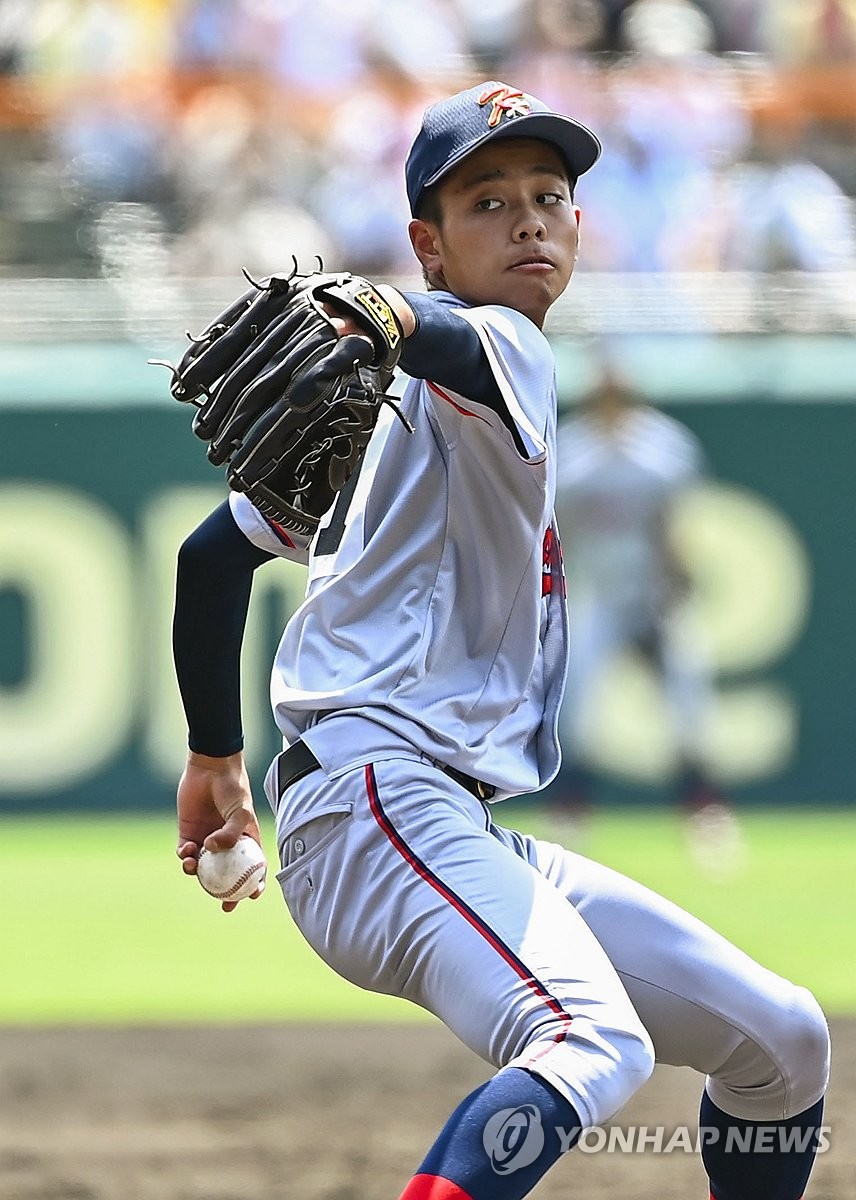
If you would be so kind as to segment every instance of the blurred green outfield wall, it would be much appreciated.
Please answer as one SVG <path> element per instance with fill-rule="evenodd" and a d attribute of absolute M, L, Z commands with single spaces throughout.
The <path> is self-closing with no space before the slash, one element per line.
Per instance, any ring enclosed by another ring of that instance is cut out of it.
<path fill-rule="evenodd" d="M 189 431 L 190 413 L 166 399 L 165 376 L 144 365 L 139 347 L 0 347 L 0 692 L 0 809 L 169 807 L 183 756 L 184 726 L 172 673 L 169 636 L 176 548 L 188 531 L 225 495 L 223 481 Z M 853 598 L 856 593 L 855 412 L 839 374 L 815 395 L 793 388 L 794 379 L 812 377 L 804 364 L 788 373 L 788 397 L 771 394 L 751 371 L 723 392 L 708 375 L 684 369 L 673 355 L 658 401 L 701 436 L 711 466 L 711 483 L 689 501 L 676 526 L 693 567 L 697 591 L 687 619 L 702 631 L 716 672 L 716 699 L 709 717 L 706 748 L 713 772 L 744 802 L 831 804 L 853 802 L 856 767 Z M 673 762 L 673 748 L 662 698 L 643 663 L 630 659 L 613 664 L 592 699 L 598 732 L 594 753 L 620 800 L 659 798 Z M 267 705 L 267 677 L 278 630 L 302 596 L 303 571 L 287 564 L 270 564 L 258 574 L 244 658 L 246 747 L 257 782 L 278 744 Z M 558 354 L 564 395 L 577 387 L 572 350 Z M 722 351 L 734 379 L 738 346 Z M 573 546 L 566 546 L 566 567 L 573 571 Z"/>

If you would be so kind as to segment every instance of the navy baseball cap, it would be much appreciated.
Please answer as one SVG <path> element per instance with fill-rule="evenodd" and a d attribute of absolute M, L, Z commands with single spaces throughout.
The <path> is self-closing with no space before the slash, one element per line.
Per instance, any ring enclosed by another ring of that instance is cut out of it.
<path fill-rule="evenodd" d="M 549 142 L 560 152 L 574 181 L 597 162 L 602 148 L 598 139 L 587 127 L 572 119 L 554 112 L 540 100 L 506 84 L 496 81 L 489 81 L 458 93 L 433 105 L 426 110 L 421 127 L 410 150 L 405 169 L 407 192 L 412 214 L 415 215 L 424 189 L 437 182 L 466 156 L 489 141 L 511 137 L 530 137 Z"/>

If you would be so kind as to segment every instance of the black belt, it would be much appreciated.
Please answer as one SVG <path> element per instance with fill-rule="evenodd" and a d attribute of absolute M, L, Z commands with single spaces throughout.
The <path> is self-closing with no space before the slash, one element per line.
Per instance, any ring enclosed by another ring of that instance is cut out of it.
<path fill-rule="evenodd" d="M 496 791 L 495 787 L 473 777 L 441 762 L 435 760 L 435 765 L 479 800 L 488 801 L 494 797 Z"/>
<path fill-rule="evenodd" d="M 279 755 L 277 768 L 278 776 L 278 795 L 280 799 L 287 788 L 306 775 L 317 769 L 321 769 L 320 764 L 308 746 L 299 739 Z M 493 786 L 476 779 L 454 768 L 433 760 L 435 765 L 479 800 L 491 800 L 497 791 Z"/>

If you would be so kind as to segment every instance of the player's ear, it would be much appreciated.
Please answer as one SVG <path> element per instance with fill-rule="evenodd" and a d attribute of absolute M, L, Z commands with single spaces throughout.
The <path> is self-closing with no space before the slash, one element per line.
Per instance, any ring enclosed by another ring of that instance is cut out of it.
<path fill-rule="evenodd" d="M 442 267 L 442 256 L 437 236 L 438 231 L 435 225 L 419 219 L 415 219 L 410 222 L 408 230 L 413 249 L 421 265 L 428 275 L 437 275 L 441 273 Z"/>

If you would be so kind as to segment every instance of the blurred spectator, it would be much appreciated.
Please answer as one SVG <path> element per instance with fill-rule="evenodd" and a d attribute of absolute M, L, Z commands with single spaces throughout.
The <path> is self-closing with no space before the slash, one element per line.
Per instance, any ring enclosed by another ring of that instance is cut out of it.
<path fill-rule="evenodd" d="M 307 103 L 314 99 L 326 100 L 345 93 L 363 79 L 366 73 L 365 48 L 375 15 L 373 3 L 354 4 L 349 0 L 285 0 L 280 4 L 259 4 L 257 0 L 244 0 L 244 9 L 251 11 L 261 8 L 271 24 L 269 65 L 273 76 L 305 96 Z"/>
<path fill-rule="evenodd" d="M 488 5 L 482 0 L 453 0 L 462 24 L 462 31 L 469 53 L 480 68 L 479 73 L 489 78 L 501 73 L 496 65 L 513 52 L 515 47 L 525 39 L 532 24 L 532 0 L 496 0 Z"/>
<path fill-rule="evenodd" d="M 24 69 L 28 39 L 28 32 L 32 24 L 27 18 L 32 16 L 32 7 L 28 0 L 0 0 L 0 75 L 14 74 Z"/>
<path fill-rule="evenodd" d="M 273 164 L 266 160 L 266 152 L 272 149 L 264 122 L 249 98 L 238 88 L 225 83 L 212 85 L 197 90 L 176 121 L 168 148 L 171 169 L 176 180 L 178 195 L 189 224 L 208 215 L 220 218 L 226 226 L 266 185 L 266 179 L 273 186 Z"/>
<path fill-rule="evenodd" d="M 537 95 L 557 111 L 572 113 L 583 123 L 601 133 L 606 127 L 603 99 L 604 88 L 604 72 L 589 51 L 598 43 L 603 29 L 599 0 L 532 0 L 532 20 L 527 22 L 519 41 L 509 52 L 498 68 L 497 77 L 521 82 L 531 93 Z"/>
<path fill-rule="evenodd" d="M 404 74 L 388 66 L 377 73 L 371 83 L 352 92 L 333 110 L 328 137 L 323 147 L 324 160 L 329 165 L 307 198 L 335 242 L 341 262 L 363 274 L 413 271 L 413 256 L 407 231 L 409 212 L 401 166 L 420 120 L 425 98 Z"/>
<path fill-rule="evenodd" d="M 187 0 L 179 8 L 175 20 L 174 43 L 174 61 L 178 68 L 216 68 L 234 60 L 245 39 L 245 21 L 240 5 L 234 0 Z"/>
<path fill-rule="evenodd" d="M 584 210 L 585 268 L 594 270 L 655 271 L 682 266 L 674 262 L 671 235 L 676 219 L 675 196 L 691 186 L 703 192 L 720 163 L 732 161 L 748 143 L 749 124 L 731 67 L 709 54 L 697 53 L 688 58 L 682 54 L 658 56 L 643 54 L 614 69 L 608 76 L 604 126 L 600 130 L 606 149 L 602 160 L 581 185 L 580 196 Z"/>
<path fill-rule="evenodd" d="M 764 34 L 764 17 L 767 7 L 767 0 L 715 0 L 721 39 L 720 49 L 729 52 L 738 51 L 755 54 L 765 51 Z"/>
<path fill-rule="evenodd" d="M 609 367 L 584 401 L 584 411 L 559 426 L 556 513 L 567 563 L 573 646 L 560 725 L 565 763 L 557 805 L 558 818 L 576 820 L 585 815 L 594 792 L 594 774 L 587 764 L 586 725 L 589 699 L 600 672 L 615 655 L 630 650 L 643 654 L 658 674 L 671 715 L 676 751 L 676 797 L 684 813 L 699 861 L 716 873 L 729 867 L 726 857 L 735 851 L 736 826 L 731 811 L 707 775 L 702 744 L 712 685 L 701 648 L 688 634 L 682 615 L 691 580 L 670 538 L 670 520 L 675 503 L 701 479 L 704 455 L 695 436 L 680 423 L 650 407 Z"/>
<path fill-rule="evenodd" d="M 163 148 L 169 127 L 161 93 L 155 87 L 129 84 L 119 80 L 95 81 L 76 91 L 59 115 L 53 127 L 53 137 L 59 158 L 64 164 L 66 181 L 87 199 L 133 201 L 163 200 L 169 191 Z"/>
<path fill-rule="evenodd" d="M 619 27 L 623 48 L 657 58 L 684 57 L 696 53 L 714 50 L 716 41 L 714 23 L 702 10 L 689 0 L 636 0 L 622 12 Z"/>
<path fill-rule="evenodd" d="M 766 5 L 765 30 L 768 47 L 779 61 L 827 63 L 856 61 L 856 2 L 852 0 L 777 0 Z"/>
<path fill-rule="evenodd" d="M 603 15 L 603 35 L 601 48 L 613 51 L 624 51 L 635 48 L 638 43 L 631 44 L 628 32 L 638 18 L 662 46 L 669 42 L 674 34 L 683 38 L 693 27 L 704 32 L 704 46 L 708 49 L 719 49 L 717 35 L 719 2 L 715 0 L 632 0 L 599 0 Z"/>
<path fill-rule="evenodd" d="M 4 0 L 0 9 L 0 36 L 11 37 L 17 47 L 20 70 L 56 79 L 90 76 L 113 76 L 149 68 L 163 61 L 167 52 L 170 15 L 161 3 L 134 3 L 127 0 L 37 0 L 22 4 L 15 0 Z"/>
<path fill-rule="evenodd" d="M 806 155 L 802 120 L 796 114 L 796 119 L 759 123 L 748 158 L 728 164 L 712 179 L 686 187 L 675 195 L 670 240 L 664 260 L 664 266 L 689 266 L 707 270 L 838 272 L 856 269 L 856 212 L 852 201 L 832 178 Z"/>
<path fill-rule="evenodd" d="M 442 64 L 448 64 L 447 70 L 469 66 L 468 57 L 472 49 L 471 37 L 485 37 L 480 26 L 471 22 L 466 28 L 462 17 L 473 15 L 460 0 L 421 0 L 418 5 L 409 0 L 375 0 L 369 34 L 366 39 L 367 61 L 379 60 L 415 80 L 423 78 L 428 63 L 432 64 L 435 71 L 442 72 Z M 491 27 L 501 44 L 510 23 L 513 31 L 515 11 L 519 6 L 518 0 L 494 0 L 489 9 Z"/>
<path fill-rule="evenodd" d="M 732 211 L 736 217 L 728 240 L 724 265 L 744 269 L 765 271 L 786 270 L 817 271 L 852 269 L 856 264 L 856 247 L 853 206 L 832 178 L 804 156 L 787 130 L 769 130 L 757 140 L 751 160 L 734 167 L 731 178 L 735 199 Z"/>
<path fill-rule="evenodd" d="M 330 256 L 331 238 L 304 204 L 306 193 L 320 168 L 320 157 L 297 128 L 278 119 L 274 108 L 253 101 L 234 85 L 215 83 L 198 91 L 175 125 L 168 152 L 181 214 L 180 230 L 174 244 L 174 268 L 177 273 L 220 275 L 236 274 L 243 268 L 262 274 L 289 266 L 292 254 L 304 263 L 316 254 Z"/>

